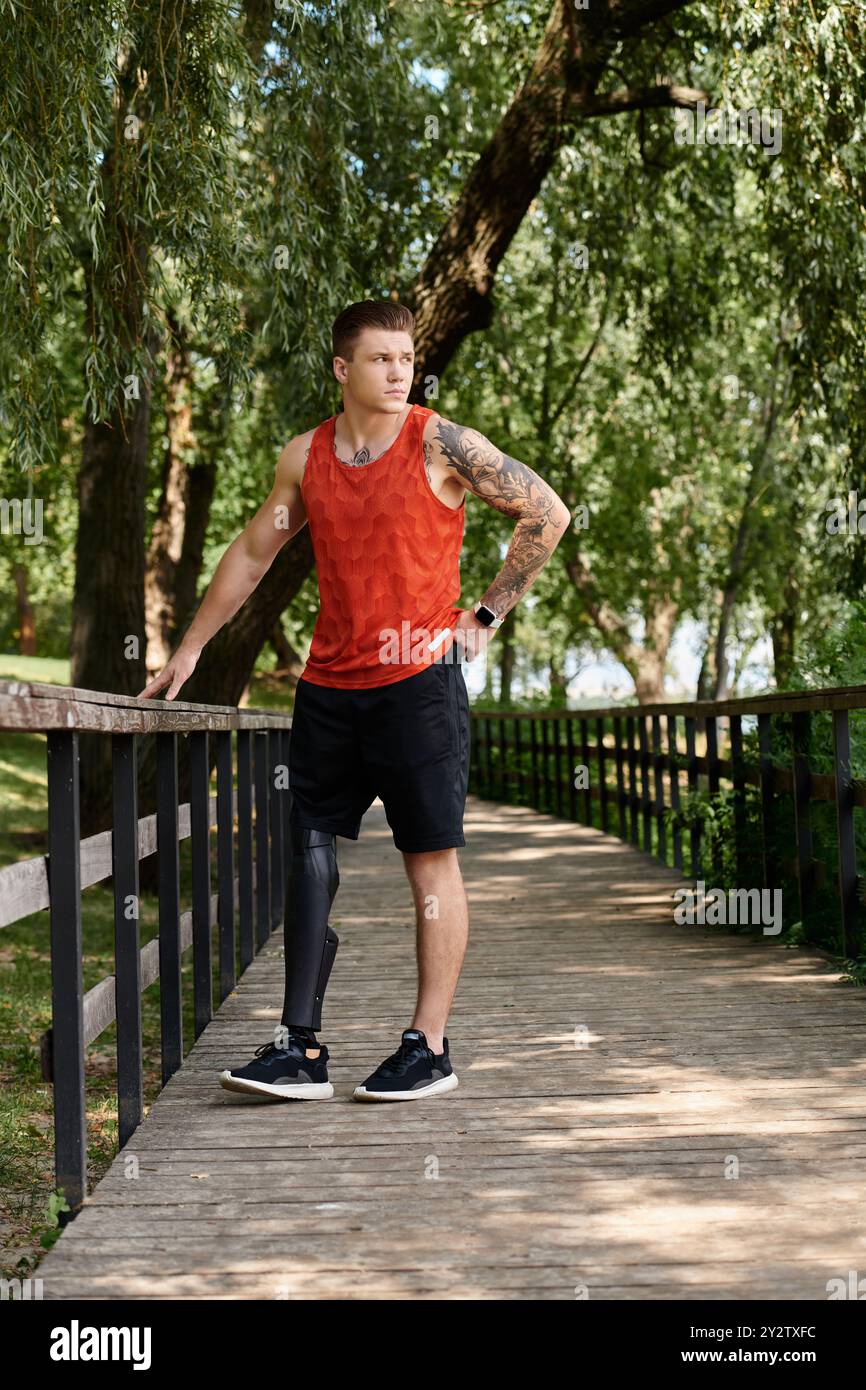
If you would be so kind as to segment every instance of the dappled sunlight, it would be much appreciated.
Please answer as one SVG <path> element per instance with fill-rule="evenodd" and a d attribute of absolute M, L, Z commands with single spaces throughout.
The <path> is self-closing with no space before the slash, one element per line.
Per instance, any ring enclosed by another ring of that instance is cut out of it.
<path fill-rule="evenodd" d="M 846 988 L 853 988 L 844 981 L 843 973 L 819 969 L 813 972 L 781 975 L 766 971 L 756 971 L 757 977 L 764 983 L 784 985 L 799 984 L 834 986 L 844 983 Z"/>
<path fill-rule="evenodd" d="M 351 1101 L 351 1088 L 389 1052 L 412 1016 L 415 929 L 403 866 L 379 807 L 356 842 L 338 844 L 342 883 L 331 918 L 341 936 L 321 1036 L 330 1048 L 335 1098 L 321 1107 L 229 1102 L 213 1082 L 213 1071 L 270 1036 L 281 1012 L 283 957 L 280 936 L 255 961 L 154 1105 L 138 1138 L 143 1171 L 133 1194 L 123 1176 L 123 1154 L 48 1260 L 68 1282 L 92 1244 L 86 1286 L 93 1296 L 253 1298 L 338 1297 L 414 1298 L 447 1285 L 450 1297 L 493 1296 L 494 1285 L 522 1297 L 572 1297 L 584 1283 L 602 1297 L 668 1289 L 668 1296 L 736 1296 L 743 1277 L 773 1298 L 796 1283 L 798 1298 L 825 1298 L 827 1280 L 863 1263 L 862 1240 L 851 1223 L 851 1203 L 862 1185 L 848 1167 L 862 1161 L 866 1057 L 862 1056 L 863 1000 L 822 957 L 705 925 L 675 926 L 671 892 L 681 876 L 616 843 L 576 843 L 575 828 L 502 812 L 469 827 L 461 861 L 471 905 L 469 950 L 447 1030 L 459 1088 L 426 1104 L 365 1107 Z M 75 1248 L 67 1276 L 58 1255 Z"/>

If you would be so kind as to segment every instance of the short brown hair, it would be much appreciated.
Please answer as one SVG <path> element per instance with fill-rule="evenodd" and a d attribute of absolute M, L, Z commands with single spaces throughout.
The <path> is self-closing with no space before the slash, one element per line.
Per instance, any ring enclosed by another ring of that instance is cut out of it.
<path fill-rule="evenodd" d="M 366 327 L 374 327 L 392 331 L 403 331 L 414 337 L 415 319 L 411 311 L 405 306 L 394 301 L 366 299 L 350 305 L 337 317 L 332 326 L 332 355 L 351 361 L 359 333 Z"/>

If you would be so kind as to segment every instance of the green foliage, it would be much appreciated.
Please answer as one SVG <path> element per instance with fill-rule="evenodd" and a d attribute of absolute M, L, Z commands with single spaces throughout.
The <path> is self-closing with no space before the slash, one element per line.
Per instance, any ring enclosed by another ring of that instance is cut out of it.
<path fill-rule="evenodd" d="M 215 368 L 223 390 L 248 402 L 258 365 L 269 369 L 283 432 L 299 412 L 322 409 L 330 318 L 382 272 L 382 231 L 388 224 L 392 249 L 399 244 L 391 206 L 377 197 L 372 156 L 382 141 L 395 149 L 391 178 L 402 176 L 397 114 L 405 92 L 405 65 L 392 38 L 394 19 L 387 4 L 345 0 L 338 6 L 283 5 L 269 17 L 267 43 L 256 43 L 244 29 L 238 7 L 219 0 L 82 4 L 36 4 L 14 13 L 0 50 L 0 224 L 10 270 L 0 294 L 6 332 L 0 351 L 0 397 L 12 464 L 27 470 L 56 457 L 63 377 L 51 348 L 77 310 L 73 349 L 86 381 L 77 409 L 94 420 L 126 405 L 130 377 L 158 378 L 165 311 L 177 310 Z M 334 73 L 364 69 L 365 83 L 334 83 Z M 288 264 L 277 268 L 283 246 Z"/>
<path fill-rule="evenodd" d="M 71 1208 L 64 1195 L 55 1192 L 50 1195 L 43 1219 L 44 1228 L 39 1241 L 41 1248 L 48 1250 L 52 1248 L 63 1231 L 58 1216 L 63 1212 L 70 1212 Z"/>
<path fill-rule="evenodd" d="M 866 684 L 866 643 L 863 636 L 866 631 L 866 599 L 859 597 L 847 602 L 839 601 L 832 625 L 827 626 L 811 624 L 802 635 L 799 655 L 794 664 L 788 684 L 791 690 L 806 690 L 838 685 L 849 686 Z M 862 768 L 866 774 L 866 762 Z"/>
<path fill-rule="evenodd" d="M 220 462 L 201 586 L 227 543 L 261 502 L 283 441 L 337 408 L 329 361 L 328 322 L 350 298 L 406 292 L 533 59 L 551 12 L 547 3 L 470 7 L 355 0 L 315 7 L 296 0 L 258 15 L 221 0 L 4 5 L 0 95 L 0 227 L 10 271 L 0 289 L 0 462 L 8 495 L 27 490 L 46 501 L 46 545 L 18 551 L 37 610 L 40 651 L 62 653 L 74 576 L 75 467 L 87 414 L 126 405 L 124 385 L 136 373 L 153 383 L 151 511 L 159 495 L 166 404 L 161 371 L 171 313 L 193 348 L 194 460 Z M 432 403 L 534 466 L 573 504 L 589 507 L 589 529 L 568 535 L 517 617 L 518 682 L 542 690 L 598 652 L 611 654 L 634 679 L 657 614 L 695 623 L 712 638 L 740 526 L 744 532 L 731 639 L 745 652 L 784 619 L 796 634 L 831 623 L 863 547 L 855 536 L 828 543 L 823 503 L 858 480 L 866 260 L 861 210 L 866 18 L 858 7 L 817 0 L 808 5 L 690 4 L 624 44 L 599 85 L 652 85 L 663 76 L 704 89 L 717 105 L 782 111 L 782 151 L 773 156 L 757 145 L 678 145 L 674 112 L 654 109 L 578 123 L 514 240 L 496 279 L 492 328 L 465 341 Z M 463 565 L 465 592 L 480 593 L 500 565 L 510 530 L 509 520 L 470 505 Z M 0 647 L 18 640 L 11 547 L 0 553 Z M 315 613 L 314 591 L 297 598 L 287 618 L 303 648 Z"/>

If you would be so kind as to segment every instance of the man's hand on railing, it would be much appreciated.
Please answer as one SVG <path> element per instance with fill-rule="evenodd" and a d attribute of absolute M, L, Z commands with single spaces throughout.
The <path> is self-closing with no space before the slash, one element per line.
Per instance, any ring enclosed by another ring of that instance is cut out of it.
<path fill-rule="evenodd" d="M 181 645 L 160 673 L 138 694 L 136 698 L 151 698 L 166 686 L 171 685 L 164 699 L 169 700 L 174 699 L 178 691 L 194 672 L 200 652 Z"/>

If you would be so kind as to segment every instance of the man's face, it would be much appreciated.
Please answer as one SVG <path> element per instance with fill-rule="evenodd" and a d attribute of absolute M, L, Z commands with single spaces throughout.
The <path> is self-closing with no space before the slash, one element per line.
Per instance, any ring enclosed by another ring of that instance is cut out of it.
<path fill-rule="evenodd" d="M 357 337 L 351 362 L 339 356 L 333 359 L 334 373 L 343 388 L 345 398 L 350 396 L 355 403 L 367 409 L 397 415 L 404 409 L 413 378 L 414 352 L 412 339 L 408 333 L 367 327 Z"/>

